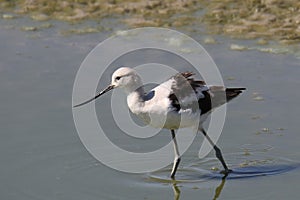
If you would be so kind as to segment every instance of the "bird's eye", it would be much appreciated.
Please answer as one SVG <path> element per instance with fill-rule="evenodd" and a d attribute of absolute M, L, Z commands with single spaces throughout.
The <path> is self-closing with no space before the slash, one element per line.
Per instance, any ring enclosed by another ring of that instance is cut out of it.
<path fill-rule="evenodd" d="M 114 79 L 119 80 L 122 78 L 119 76 L 118 76 Z"/>

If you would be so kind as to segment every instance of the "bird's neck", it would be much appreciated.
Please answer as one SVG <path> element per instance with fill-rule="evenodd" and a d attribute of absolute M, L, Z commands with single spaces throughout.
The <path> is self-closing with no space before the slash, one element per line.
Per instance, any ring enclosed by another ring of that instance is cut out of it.
<path fill-rule="evenodd" d="M 143 107 L 145 102 L 144 99 L 145 94 L 144 92 L 144 88 L 142 87 L 140 87 L 135 90 L 128 93 L 127 98 L 127 103 L 130 110 L 134 113 L 136 113 L 141 112 L 141 111 Z"/>

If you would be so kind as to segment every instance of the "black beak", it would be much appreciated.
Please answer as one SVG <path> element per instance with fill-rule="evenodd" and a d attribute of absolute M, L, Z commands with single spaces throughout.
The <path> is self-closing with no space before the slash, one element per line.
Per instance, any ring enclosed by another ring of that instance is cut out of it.
<path fill-rule="evenodd" d="M 73 108 L 81 106 L 90 102 L 96 99 L 105 93 L 113 89 L 114 89 L 114 85 L 110 85 L 105 89 L 103 90 L 98 94 L 94 97 L 84 102 L 77 105 L 73 106 Z"/>

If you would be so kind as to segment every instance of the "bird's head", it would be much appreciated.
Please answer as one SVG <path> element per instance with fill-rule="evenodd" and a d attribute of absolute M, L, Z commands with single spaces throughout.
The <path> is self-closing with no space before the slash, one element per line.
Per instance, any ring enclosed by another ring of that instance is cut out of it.
<path fill-rule="evenodd" d="M 114 72 L 112 76 L 111 85 L 112 86 L 115 88 L 122 88 L 128 93 L 133 91 L 134 90 L 135 90 L 142 85 L 142 82 L 140 77 L 136 72 L 134 69 L 126 67 L 121 67 Z"/>
<path fill-rule="evenodd" d="M 108 86 L 94 97 L 80 104 L 74 106 L 74 107 L 78 107 L 88 103 L 96 99 L 105 93 L 115 88 L 122 88 L 127 93 L 129 93 L 133 91 L 142 86 L 142 82 L 140 77 L 136 72 L 134 69 L 126 67 L 121 67 L 114 72 L 112 76 L 111 84 Z"/>

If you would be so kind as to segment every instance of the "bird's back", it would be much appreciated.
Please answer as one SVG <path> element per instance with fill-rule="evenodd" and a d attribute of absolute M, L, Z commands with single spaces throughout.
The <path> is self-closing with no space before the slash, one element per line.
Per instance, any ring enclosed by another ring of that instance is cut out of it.
<path fill-rule="evenodd" d="M 178 111 L 182 109 L 186 109 L 191 108 L 193 104 L 197 103 L 197 108 L 198 106 L 201 112 L 201 115 L 205 114 L 213 110 L 213 109 L 226 103 L 239 95 L 246 88 L 226 88 L 222 86 L 209 86 L 203 81 L 199 80 L 195 80 L 191 77 L 195 74 L 189 72 L 179 73 L 169 79 L 173 80 L 169 96 L 168 96 L 174 109 Z"/>
<path fill-rule="evenodd" d="M 133 113 L 137 114 L 144 122 L 152 126 L 171 129 L 176 129 L 180 127 L 188 127 L 193 125 L 198 118 L 199 121 L 199 114 L 202 115 L 209 113 L 215 108 L 231 100 L 239 95 L 246 88 L 226 88 L 222 86 L 207 86 L 204 81 L 198 80 L 194 80 L 192 77 L 193 73 L 186 72 L 184 73 L 179 73 L 173 76 L 169 79 L 156 87 L 144 96 L 144 106 L 135 111 L 132 108 Z M 201 121 L 205 120 L 204 115 Z"/>

